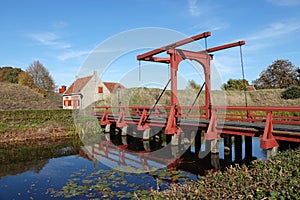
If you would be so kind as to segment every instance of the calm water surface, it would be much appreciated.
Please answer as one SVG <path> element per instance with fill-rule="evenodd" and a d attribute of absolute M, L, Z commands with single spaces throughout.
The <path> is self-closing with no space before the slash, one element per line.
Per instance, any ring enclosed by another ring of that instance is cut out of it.
<path fill-rule="evenodd" d="M 202 175 L 209 170 L 215 168 L 211 163 L 211 157 L 202 159 L 198 159 L 193 153 L 185 153 L 182 158 L 175 168 L 170 169 L 164 168 L 147 173 L 143 172 L 139 173 L 129 173 L 110 168 L 110 167 L 98 161 L 86 152 L 86 148 L 83 148 L 78 138 L 71 138 L 57 143 L 33 147 L 1 147 L 0 182 L 0 200 L 15 199 L 89 199 L 93 198 L 120 199 L 126 199 L 131 197 L 136 192 L 147 192 L 151 188 L 155 190 L 161 190 L 167 188 L 171 182 L 177 182 L 181 183 L 187 180 L 196 180 L 199 175 Z M 135 167 L 134 163 L 139 159 L 133 155 L 129 155 L 125 163 L 123 158 L 113 154 L 115 150 L 109 148 L 109 154 L 105 158 L 111 162 L 111 166 L 115 168 L 124 166 L 124 164 Z M 265 159 L 265 152 L 259 148 L 259 139 L 253 140 L 253 155 L 259 159 Z M 223 144 L 221 142 L 220 155 L 217 159 L 220 168 L 224 167 L 224 153 L 222 149 Z M 157 165 L 155 161 L 148 160 L 147 165 Z M 143 148 L 143 141 L 139 140 L 134 142 L 140 142 L 140 148 Z M 114 134 L 110 137 L 121 137 Z M 130 144 L 130 139 L 126 141 Z M 122 141 L 120 138 L 116 141 Z M 153 141 L 150 146 L 153 147 Z M 191 151 L 195 149 L 192 146 Z M 232 152 L 233 157 L 235 152 Z"/>

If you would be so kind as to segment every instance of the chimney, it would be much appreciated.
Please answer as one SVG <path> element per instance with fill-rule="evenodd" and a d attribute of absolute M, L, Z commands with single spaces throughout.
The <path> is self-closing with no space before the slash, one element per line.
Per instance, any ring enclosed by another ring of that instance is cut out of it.
<path fill-rule="evenodd" d="M 59 88 L 59 93 L 64 93 L 66 91 L 66 87 L 67 86 L 63 85 Z"/>

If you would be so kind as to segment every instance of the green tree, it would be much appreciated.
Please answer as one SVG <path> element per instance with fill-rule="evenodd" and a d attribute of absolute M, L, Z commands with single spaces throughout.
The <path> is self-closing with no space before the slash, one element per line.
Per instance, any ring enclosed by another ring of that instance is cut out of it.
<path fill-rule="evenodd" d="M 249 87 L 249 84 L 247 80 L 243 79 L 229 79 L 227 82 L 222 85 L 223 89 L 228 90 L 244 90 L 248 85 Z"/>
<path fill-rule="evenodd" d="M 0 82 L 7 82 L 14 83 L 18 83 L 18 77 L 19 73 L 23 72 L 24 71 L 19 68 L 14 68 L 10 66 L 4 66 L 6 67 L 1 67 L 0 70 Z"/>
<path fill-rule="evenodd" d="M 193 80 L 189 80 L 188 83 L 188 88 L 196 90 L 199 90 L 200 89 L 200 85 L 198 84 Z"/>
<path fill-rule="evenodd" d="M 261 89 L 272 89 L 283 88 L 287 88 L 292 85 L 296 85 L 299 84 L 299 80 L 297 80 L 299 75 L 299 68 L 296 68 L 290 61 L 286 60 L 275 60 L 271 65 L 267 67 L 267 69 L 262 71 L 258 79 L 254 80 L 253 82 L 256 88 Z"/>
<path fill-rule="evenodd" d="M 29 74 L 33 79 L 34 84 L 35 88 L 39 91 L 47 92 L 48 91 L 54 91 L 55 87 L 55 83 L 52 77 L 49 72 L 44 66 L 43 64 L 38 61 L 35 61 L 31 64 L 30 64 L 26 71 L 29 73 Z"/>
<path fill-rule="evenodd" d="M 293 86 L 289 88 L 282 92 L 281 97 L 285 99 L 295 99 L 300 98 L 300 87 L 298 86 Z"/>

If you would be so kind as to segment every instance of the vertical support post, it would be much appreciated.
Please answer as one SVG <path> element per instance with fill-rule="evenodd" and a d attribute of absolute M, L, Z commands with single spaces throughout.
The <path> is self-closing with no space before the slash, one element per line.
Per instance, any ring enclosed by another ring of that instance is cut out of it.
<path fill-rule="evenodd" d="M 201 149 L 201 135 L 202 131 L 200 130 L 199 129 L 196 133 L 195 140 L 194 139 L 195 147 L 195 151 L 196 155 L 198 155 Z"/>
<path fill-rule="evenodd" d="M 224 159 L 226 164 L 224 165 L 227 165 L 231 163 L 232 163 L 232 136 L 230 135 L 224 135 Z"/>
<path fill-rule="evenodd" d="M 167 125 L 165 131 L 166 134 L 178 134 L 183 131 L 182 130 L 178 125 L 177 127 L 177 122 L 178 116 L 182 115 L 181 114 L 181 110 L 179 106 L 178 100 L 177 81 L 178 64 L 184 59 L 175 51 L 177 50 L 173 49 L 172 50 L 168 50 L 167 53 L 170 54 L 170 65 L 171 85 L 171 110 L 168 119 Z"/>
<path fill-rule="evenodd" d="M 211 90 L 211 85 L 210 68 L 210 58 L 208 62 L 206 59 L 205 63 L 203 63 L 204 65 L 203 70 L 204 68 L 205 82 L 205 99 L 206 115 L 206 120 L 209 120 L 211 116 L 211 107 L 212 107 L 210 95 L 211 96 L 210 92 Z"/>
<path fill-rule="evenodd" d="M 250 136 L 245 136 L 245 159 L 251 161 L 252 159 L 252 137 Z"/>
<path fill-rule="evenodd" d="M 235 146 L 235 162 L 238 162 L 242 161 L 242 136 L 239 135 L 235 135 L 235 142 L 234 140 Z"/>
<path fill-rule="evenodd" d="M 175 50 L 171 53 L 170 54 L 170 67 L 171 85 L 171 106 L 179 105 L 178 104 L 178 99 L 177 94 L 178 96 L 177 89 L 177 75 L 179 62 L 182 60 L 180 56 L 177 54 L 176 54 Z"/>

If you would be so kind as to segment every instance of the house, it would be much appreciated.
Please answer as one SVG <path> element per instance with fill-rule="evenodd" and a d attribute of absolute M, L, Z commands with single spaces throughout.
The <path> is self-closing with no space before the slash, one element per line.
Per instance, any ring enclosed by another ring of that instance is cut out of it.
<path fill-rule="evenodd" d="M 110 90 L 106 86 L 99 78 L 96 71 L 94 71 L 93 75 L 85 77 L 76 77 L 76 79 L 66 91 L 64 92 L 63 97 L 63 108 L 66 109 L 84 109 L 91 104 L 96 101 L 102 100 L 110 96 Z"/>
<path fill-rule="evenodd" d="M 123 90 L 125 88 L 122 84 L 115 82 L 103 82 L 107 89 L 109 90 L 110 94 L 118 92 L 118 90 Z"/>

